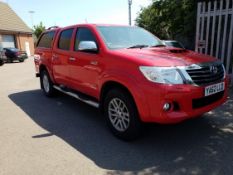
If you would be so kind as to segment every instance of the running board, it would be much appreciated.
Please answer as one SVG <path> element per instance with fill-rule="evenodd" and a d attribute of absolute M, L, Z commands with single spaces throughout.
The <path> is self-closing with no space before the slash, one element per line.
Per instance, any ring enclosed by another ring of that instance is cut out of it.
<path fill-rule="evenodd" d="M 64 90 L 62 90 L 64 89 L 58 86 L 54 85 L 53 87 L 57 90 L 68 95 L 73 97 L 87 104 L 96 108 L 99 108 L 99 103 L 98 103 L 94 101 L 82 98 L 81 95 L 80 95 L 76 93 Z"/>

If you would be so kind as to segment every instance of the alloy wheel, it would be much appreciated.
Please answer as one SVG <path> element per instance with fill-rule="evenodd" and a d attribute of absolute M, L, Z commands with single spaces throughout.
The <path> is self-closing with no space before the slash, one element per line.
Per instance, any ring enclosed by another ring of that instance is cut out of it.
<path fill-rule="evenodd" d="M 109 103 L 108 108 L 108 115 L 111 122 L 114 128 L 119 131 L 122 132 L 126 131 L 128 129 L 130 122 L 130 114 L 128 109 L 126 105 L 121 99 L 117 98 L 113 98 Z"/>

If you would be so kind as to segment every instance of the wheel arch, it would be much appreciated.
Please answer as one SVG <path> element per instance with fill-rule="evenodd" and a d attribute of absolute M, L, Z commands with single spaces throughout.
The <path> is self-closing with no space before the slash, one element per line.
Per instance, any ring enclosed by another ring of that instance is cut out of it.
<path fill-rule="evenodd" d="M 43 64 L 42 63 L 39 67 L 39 71 L 40 73 L 44 70 L 48 71 L 45 65 Z"/>
<path fill-rule="evenodd" d="M 126 75 L 122 75 L 119 77 L 108 77 L 102 84 L 100 89 L 99 98 L 99 102 L 100 106 L 99 107 L 101 112 L 103 112 L 103 103 L 107 93 L 110 89 L 115 88 L 119 88 L 123 90 L 129 94 L 132 99 L 134 103 L 140 118 L 143 121 L 147 121 L 147 118 L 149 118 L 150 114 L 148 105 L 145 97 L 144 92 L 139 85 L 140 83 L 135 80 L 136 79 L 131 78 Z"/>
<path fill-rule="evenodd" d="M 109 91 L 110 90 L 116 88 L 116 89 L 118 88 L 125 91 L 134 99 L 133 96 L 127 87 L 121 83 L 120 83 L 116 81 L 108 81 L 104 83 L 101 89 L 100 96 L 100 101 L 104 100 L 104 98 Z"/>
<path fill-rule="evenodd" d="M 40 64 L 39 69 L 39 73 L 41 77 L 41 73 L 44 69 L 45 70 L 49 73 L 49 76 L 52 82 L 55 83 L 54 79 L 52 75 L 52 73 L 48 67 L 44 64 Z"/>
<path fill-rule="evenodd" d="M 137 108 L 138 109 L 135 99 L 133 95 L 127 87 L 121 83 L 120 83 L 116 81 L 108 81 L 104 83 L 101 89 L 100 98 L 100 109 L 102 113 L 103 111 L 103 106 L 104 100 L 108 92 L 112 89 L 117 89 L 117 88 L 122 90 L 129 94 L 129 95 L 132 99 L 134 103 Z"/>

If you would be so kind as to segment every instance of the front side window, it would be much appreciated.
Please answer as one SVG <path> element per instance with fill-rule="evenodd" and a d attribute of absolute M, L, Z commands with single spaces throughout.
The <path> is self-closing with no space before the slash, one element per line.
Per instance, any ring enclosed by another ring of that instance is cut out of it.
<path fill-rule="evenodd" d="M 55 31 L 51 31 L 51 32 L 44 33 L 41 38 L 37 46 L 39 47 L 50 48 L 52 47 L 52 43 L 55 33 Z"/>
<path fill-rule="evenodd" d="M 141 45 L 142 46 L 152 47 L 154 46 L 165 45 L 160 40 L 153 35 L 147 31 L 141 28 L 137 27 L 131 27 L 125 26 L 127 27 L 117 26 L 98 26 L 97 28 L 99 32 L 103 39 L 104 39 L 105 43 L 109 49 L 120 49 L 133 47 Z"/>
<path fill-rule="evenodd" d="M 76 34 L 75 45 L 75 51 L 78 51 L 79 49 L 80 42 L 85 41 L 91 41 L 96 43 L 96 39 L 94 35 L 93 34 L 90 29 L 86 28 L 82 27 L 84 28 L 79 28 Z"/>
<path fill-rule="evenodd" d="M 60 37 L 58 43 L 58 48 L 64 50 L 69 50 L 70 48 L 71 41 L 73 30 L 74 29 L 69 29 L 62 31 L 60 35 Z"/>

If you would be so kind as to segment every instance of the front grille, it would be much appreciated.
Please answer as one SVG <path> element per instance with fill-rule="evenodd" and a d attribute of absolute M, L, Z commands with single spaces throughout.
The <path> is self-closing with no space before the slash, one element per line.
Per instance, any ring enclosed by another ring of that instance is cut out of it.
<path fill-rule="evenodd" d="M 221 99 L 221 97 L 222 99 L 224 95 L 224 91 L 223 91 L 221 92 L 220 92 L 210 96 L 204 97 L 197 99 L 193 99 L 192 102 L 192 108 L 195 109 L 199 108 L 204 107 L 213 103 Z"/>
<path fill-rule="evenodd" d="M 213 64 L 211 65 L 204 65 L 199 67 L 201 68 L 195 69 L 188 69 L 186 70 L 189 75 L 194 83 L 200 86 L 211 84 L 218 82 L 222 80 L 223 80 L 224 76 L 224 70 L 222 64 Z"/>

